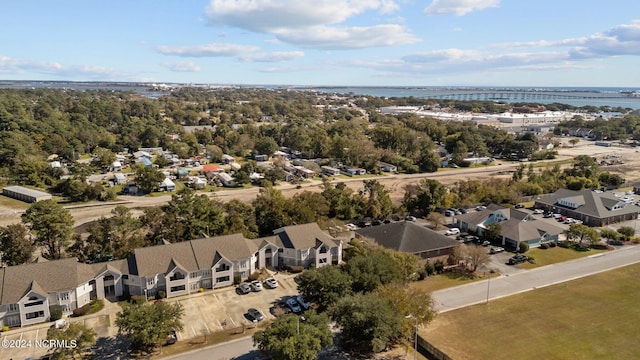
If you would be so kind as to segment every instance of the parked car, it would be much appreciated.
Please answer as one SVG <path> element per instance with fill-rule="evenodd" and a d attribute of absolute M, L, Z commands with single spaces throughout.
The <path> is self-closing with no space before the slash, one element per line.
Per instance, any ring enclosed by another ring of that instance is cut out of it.
<path fill-rule="evenodd" d="M 406 219 L 408 221 L 416 221 L 416 217 L 412 216 L 407 216 Z"/>
<path fill-rule="evenodd" d="M 267 278 L 264 282 L 265 286 L 271 289 L 279 287 L 278 286 L 278 281 L 273 278 Z"/>
<path fill-rule="evenodd" d="M 175 330 L 172 330 L 170 334 L 168 335 L 167 336 L 166 341 L 166 345 L 172 345 L 176 343 L 177 339 L 177 334 Z"/>
<path fill-rule="evenodd" d="M 524 207 L 524 205 L 519 203 L 520 204 L 516 204 L 515 207 L 517 209 L 525 208 Z"/>
<path fill-rule="evenodd" d="M 543 217 L 546 218 L 551 218 L 553 215 L 553 213 L 549 212 L 545 213 L 544 213 Z"/>
<path fill-rule="evenodd" d="M 474 209 L 476 209 L 476 211 L 481 211 L 486 210 L 486 206 L 478 206 Z"/>
<path fill-rule="evenodd" d="M 490 253 L 492 254 L 501 253 L 499 252 L 504 252 L 505 250 L 504 248 L 500 247 L 491 247 L 490 249 Z"/>
<path fill-rule="evenodd" d="M 298 313 L 302 312 L 302 309 L 295 298 L 291 297 L 286 300 L 286 304 L 287 306 L 292 312 L 297 314 Z"/>
<path fill-rule="evenodd" d="M 255 322 L 262 321 L 264 318 L 263 314 L 258 310 L 254 308 L 250 308 L 247 313 L 246 316 L 249 321 Z"/>
<path fill-rule="evenodd" d="M 534 209 L 533 212 L 533 214 L 543 214 L 544 212 L 544 210 L 542 209 Z"/>
<path fill-rule="evenodd" d="M 304 299 L 302 295 L 298 295 L 296 298 L 296 300 L 298 303 L 302 308 L 302 309 L 306 311 L 307 310 L 310 308 L 310 304 L 304 300 Z"/>
<path fill-rule="evenodd" d="M 516 254 L 509 259 L 507 263 L 509 265 L 514 265 L 522 263 L 528 260 L 528 257 L 524 255 L 520 254 Z"/>
<path fill-rule="evenodd" d="M 450 217 L 450 216 L 454 216 L 455 214 L 455 212 L 451 210 L 445 210 L 444 213 L 444 215 Z"/>
<path fill-rule="evenodd" d="M 263 290 L 262 284 L 260 283 L 261 282 L 256 280 L 256 281 L 251 282 L 251 286 L 252 290 L 258 292 L 262 290 Z"/>
<path fill-rule="evenodd" d="M 358 229 L 358 225 L 357 227 L 356 225 L 352 223 L 350 223 L 346 224 L 346 225 L 348 229 L 348 230 L 353 231 L 357 230 Z"/>
<path fill-rule="evenodd" d="M 243 283 L 238 286 L 238 291 L 242 294 L 247 294 L 251 292 L 252 290 L 251 286 L 245 283 Z"/>
<path fill-rule="evenodd" d="M 460 229 L 456 228 L 451 228 L 445 232 L 445 235 L 449 236 L 450 235 L 456 235 L 460 234 Z"/>
<path fill-rule="evenodd" d="M 486 240 L 484 240 L 481 245 L 485 247 L 490 245 L 491 244 L 490 241 Z"/>

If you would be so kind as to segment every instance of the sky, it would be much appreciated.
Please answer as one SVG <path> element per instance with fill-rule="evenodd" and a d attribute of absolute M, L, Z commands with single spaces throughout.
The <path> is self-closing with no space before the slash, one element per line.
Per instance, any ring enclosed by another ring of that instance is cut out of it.
<path fill-rule="evenodd" d="M 130 81 L 134 82 L 263 85 L 358 86 L 571 86 L 640 87 L 640 0 L 333 0 L 56 0 L 4 0 L 0 6 L 0 80 Z"/>

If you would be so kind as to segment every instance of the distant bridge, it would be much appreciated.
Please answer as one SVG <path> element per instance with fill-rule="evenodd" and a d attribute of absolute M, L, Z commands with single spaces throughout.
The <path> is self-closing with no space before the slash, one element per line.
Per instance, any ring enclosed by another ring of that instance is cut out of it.
<path fill-rule="evenodd" d="M 449 100 L 468 100 L 491 101 L 516 101 L 520 100 L 525 102 L 539 100 L 555 100 L 578 99 L 603 99 L 628 98 L 629 96 L 625 94 L 605 93 L 591 93 L 579 94 L 573 93 L 569 94 L 557 93 L 548 93 L 528 91 L 519 92 L 515 91 L 507 92 L 471 92 L 442 94 L 425 96 L 427 98 Z"/>

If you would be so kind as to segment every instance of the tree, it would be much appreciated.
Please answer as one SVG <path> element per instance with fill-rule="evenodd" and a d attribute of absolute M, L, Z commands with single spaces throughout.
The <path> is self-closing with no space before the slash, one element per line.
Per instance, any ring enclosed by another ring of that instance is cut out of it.
<path fill-rule="evenodd" d="M 415 321 L 417 319 L 418 325 L 425 325 L 432 321 L 436 315 L 433 300 L 430 293 L 423 289 L 398 283 L 391 283 L 376 289 L 374 293 L 390 302 L 394 306 L 395 312 L 400 314 L 405 320 L 403 323 L 403 337 L 406 338 L 414 331 Z"/>
<path fill-rule="evenodd" d="M 339 267 L 331 265 L 305 271 L 298 276 L 298 290 L 304 297 L 308 301 L 317 305 L 320 312 L 324 311 L 340 299 L 352 293 L 351 288 L 351 279 L 348 274 L 341 271 Z"/>
<path fill-rule="evenodd" d="M 135 179 L 136 183 L 143 193 L 147 194 L 152 192 L 157 188 L 159 183 L 164 180 L 164 175 L 157 169 L 153 167 L 147 167 L 140 164 L 136 164 L 133 168 L 134 173 L 136 174 Z"/>
<path fill-rule="evenodd" d="M 5 227 L 0 227 L 0 251 L 2 254 L 2 260 L 7 266 L 12 266 L 26 263 L 30 261 L 35 248 L 32 241 L 29 236 L 27 228 L 22 224 L 11 224 Z"/>
<path fill-rule="evenodd" d="M 612 241 L 617 241 L 620 235 L 617 231 L 610 228 L 601 228 L 600 231 L 600 237 L 607 239 L 607 244 L 608 244 Z"/>
<path fill-rule="evenodd" d="M 493 244 L 495 244 L 500 243 L 502 238 L 501 234 L 502 230 L 502 227 L 500 223 L 495 222 L 493 223 L 488 224 L 482 232 L 483 238 L 489 241 Z"/>
<path fill-rule="evenodd" d="M 287 201 L 287 211 L 291 221 L 300 224 L 314 222 L 323 217 L 326 217 L 329 212 L 329 206 L 325 197 L 318 193 L 306 191 L 296 194 Z"/>
<path fill-rule="evenodd" d="M 403 336 L 403 314 L 397 312 L 393 304 L 388 300 L 373 293 L 358 294 L 341 298 L 330 310 L 331 318 L 341 326 L 341 340 L 344 347 L 354 353 L 362 355 L 379 352 L 396 343 Z"/>
<path fill-rule="evenodd" d="M 573 147 L 578 144 L 580 140 L 577 138 L 573 138 L 569 140 L 569 142 L 572 146 Z"/>
<path fill-rule="evenodd" d="M 350 275 L 352 280 L 352 288 L 354 292 L 371 292 L 381 285 L 397 281 L 405 281 L 401 267 L 396 261 L 391 253 L 381 248 L 375 248 L 349 258 L 344 266 L 344 271 Z"/>
<path fill-rule="evenodd" d="M 260 351 L 274 359 L 291 360 L 313 360 L 317 358 L 320 350 L 324 347 L 329 346 L 332 342 L 333 335 L 329 327 L 329 317 L 325 314 L 317 315 L 313 309 L 304 313 L 303 317 L 292 314 L 282 316 L 276 319 L 266 330 L 258 332 L 253 336 L 254 344 L 257 345 Z"/>
<path fill-rule="evenodd" d="M 222 234 L 224 230 L 224 216 L 222 206 L 204 194 L 197 195 L 193 189 L 185 188 L 172 195 L 171 201 L 161 209 L 164 211 L 163 232 L 164 239 L 173 242 L 185 241 L 199 238 Z"/>
<path fill-rule="evenodd" d="M 423 179 L 416 185 L 406 185 L 403 203 L 406 209 L 411 212 L 415 211 L 419 211 L 423 213 L 428 214 L 436 210 L 436 209 L 444 207 L 447 197 L 447 190 L 441 183 L 436 180 L 428 179 Z"/>
<path fill-rule="evenodd" d="M 262 154 L 271 155 L 278 149 L 278 145 L 273 138 L 269 137 L 261 137 L 256 141 L 255 146 L 255 150 L 257 154 Z"/>
<path fill-rule="evenodd" d="M 116 326 L 118 326 L 118 334 L 127 336 L 131 340 L 131 345 L 134 349 L 147 350 L 151 350 L 165 341 L 168 335 L 175 331 L 179 331 L 183 329 L 183 325 L 181 320 L 184 314 L 184 309 L 179 303 L 167 303 L 160 301 L 152 304 L 131 305 L 124 308 L 116 317 Z"/>
<path fill-rule="evenodd" d="M 66 341 L 67 346 L 59 346 L 53 347 L 53 359 L 66 359 L 70 357 L 75 360 L 76 355 L 80 355 L 80 358 L 85 358 L 81 355 L 96 343 L 96 334 L 94 330 L 86 327 L 83 322 L 74 322 L 62 328 L 50 328 L 47 333 L 47 340 Z"/>
<path fill-rule="evenodd" d="M 599 240 L 599 234 L 597 230 L 585 225 L 581 224 L 572 224 L 565 232 L 568 240 L 578 240 L 578 245 L 582 248 L 584 240 L 590 243 L 597 243 Z"/>
<path fill-rule="evenodd" d="M 22 221 L 27 224 L 27 228 L 35 235 L 35 243 L 44 247 L 45 255 L 52 259 L 60 259 L 64 248 L 68 245 L 72 238 L 74 221 L 69 211 L 65 209 L 53 200 L 42 200 L 31 205 L 22 216 Z"/>
<path fill-rule="evenodd" d="M 224 204 L 224 208 L 227 214 L 225 218 L 225 227 L 224 234 L 231 234 L 242 233 L 247 238 L 257 238 L 258 230 L 256 223 L 254 209 L 250 204 L 247 204 L 237 199 L 233 199 Z"/>
<path fill-rule="evenodd" d="M 259 194 L 253 202 L 256 220 L 260 235 L 265 236 L 271 234 L 273 230 L 290 224 L 290 221 L 286 211 L 287 200 L 283 196 L 281 191 L 268 185 L 267 187 L 261 188 Z"/>
<path fill-rule="evenodd" d="M 368 196 L 366 203 L 365 215 L 375 219 L 381 219 L 391 214 L 393 210 L 393 206 L 388 192 L 382 184 L 376 180 L 364 180 L 364 193 L 369 195 Z"/>
<path fill-rule="evenodd" d="M 617 231 L 620 235 L 621 234 L 624 239 L 627 240 L 631 239 L 635 234 L 635 229 L 632 227 L 626 226 L 622 226 L 624 227 L 620 227 Z"/>

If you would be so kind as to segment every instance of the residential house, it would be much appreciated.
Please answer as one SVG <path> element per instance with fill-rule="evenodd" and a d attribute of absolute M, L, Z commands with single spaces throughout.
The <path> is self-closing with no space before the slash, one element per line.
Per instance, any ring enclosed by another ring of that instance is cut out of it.
<path fill-rule="evenodd" d="M 377 165 L 380 170 L 384 172 L 397 172 L 397 166 L 395 166 L 395 165 L 383 162 L 378 162 Z"/>
<path fill-rule="evenodd" d="M 217 172 L 219 173 L 215 173 L 220 183 L 225 187 L 235 187 L 236 185 L 234 178 L 229 174 L 224 172 Z"/>
<path fill-rule="evenodd" d="M 580 220 L 586 225 L 598 227 L 620 222 L 637 219 L 640 212 L 640 206 L 636 206 L 632 197 L 610 191 L 604 192 L 600 191 L 582 190 L 577 191 L 565 189 L 561 189 L 553 193 L 536 199 L 535 206 L 546 210 Z"/>
<path fill-rule="evenodd" d="M 474 231 L 480 236 L 489 224 L 496 223 L 500 224 L 501 230 L 500 234 L 501 238 L 501 245 L 518 249 L 520 242 L 527 242 L 530 248 L 539 247 L 542 243 L 553 242 L 558 242 L 563 233 L 564 229 L 546 221 L 539 219 L 528 213 L 510 208 L 505 208 L 495 204 L 491 204 L 484 210 L 476 212 L 472 212 L 456 216 L 456 220 L 459 228 L 463 231 Z"/>
<path fill-rule="evenodd" d="M 376 244 L 385 248 L 416 255 L 422 259 L 435 260 L 439 259 L 444 261 L 449 255 L 454 247 L 459 244 L 457 241 L 423 226 L 410 221 L 397 222 L 362 228 L 355 231 L 356 237 L 370 244 Z"/>
<path fill-rule="evenodd" d="M 174 191 L 176 190 L 176 186 L 174 182 L 170 179 L 168 177 L 164 179 L 158 186 L 159 191 L 164 192 L 164 191 L 169 192 Z"/>
<path fill-rule="evenodd" d="M 151 167 L 153 164 L 150 158 L 144 157 L 140 157 L 137 161 L 137 162 L 142 164 L 143 166 L 147 167 Z"/>
<path fill-rule="evenodd" d="M 340 171 L 339 169 L 328 166 L 321 166 L 322 174 L 328 176 L 336 176 L 340 175 Z"/>
<path fill-rule="evenodd" d="M 276 236 L 274 240 L 279 247 L 278 262 L 283 265 L 307 267 L 311 265 L 318 267 L 328 264 L 339 264 L 342 260 L 342 241 L 334 238 L 322 231 L 316 223 L 309 223 L 307 224 L 288 226 L 274 230 Z"/>
<path fill-rule="evenodd" d="M 113 179 L 114 184 L 118 185 L 122 185 L 126 184 L 127 180 L 127 178 L 125 174 L 121 173 L 115 173 L 114 176 L 114 181 Z"/>
<path fill-rule="evenodd" d="M 110 167 L 110 171 L 121 171 L 122 169 L 122 164 L 121 162 L 116 160 L 116 161 L 113 162 Z"/>
<path fill-rule="evenodd" d="M 221 163 L 224 164 L 228 164 L 233 163 L 235 162 L 235 158 L 229 155 L 225 154 L 223 154 L 221 159 Z"/>

